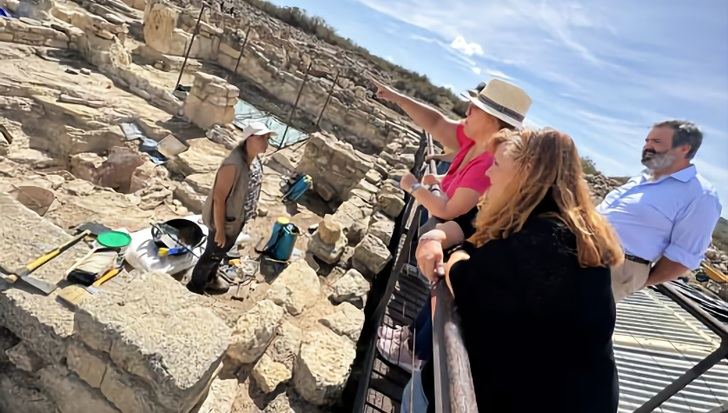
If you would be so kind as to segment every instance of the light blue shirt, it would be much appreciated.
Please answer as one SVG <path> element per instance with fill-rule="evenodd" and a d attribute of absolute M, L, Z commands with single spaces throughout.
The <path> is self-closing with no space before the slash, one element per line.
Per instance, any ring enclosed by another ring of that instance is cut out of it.
<path fill-rule="evenodd" d="M 693 270 L 698 267 L 711 241 L 714 228 L 719 218 L 722 209 L 717 192 L 711 184 L 698 174 L 694 165 L 690 166 L 671 175 L 662 177 L 652 182 L 648 173 L 630 179 L 626 184 L 609 193 L 597 209 L 611 224 L 617 232 L 626 253 L 654 262 L 663 256 Z"/>

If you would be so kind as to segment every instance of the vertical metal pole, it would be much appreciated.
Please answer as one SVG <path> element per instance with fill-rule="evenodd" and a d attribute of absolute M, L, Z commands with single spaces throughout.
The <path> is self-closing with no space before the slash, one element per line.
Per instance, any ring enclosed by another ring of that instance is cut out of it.
<path fill-rule="evenodd" d="M 337 70 L 334 80 L 333 84 L 330 90 L 320 113 L 318 117 L 316 122 L 316 126 L 318 127 L 323 115 L 326 108 L 335 89 L 336 83 L 339 77 L 339 71 Z"/>
<path fill-rule="evenodd" d="M 309 74 L 309 72 L 312 66 L 312 62 L 310 62 L 304 76 L 301 86 L 299 90 L 293 107 L 289 116 L 289 118 L 278 148 L 279 150 L 282 149 L 289 126 L 292 121 L 295 112 L 297 107 Z"/>
<path fill-rule="evenodd" d="M 199 31 L 199 27 L 202 16 L 204 11 L 207 6 L 203 1 L 201 5 L 200 13 L 198 17 L 194 31 L 186 52 L 182 67 L 181 67 L 179 76 L 173 91 L 176 91 L 181 81 L 186 64 L 195 38 Z"/>
<path fill-rule="evenodd" d="M 233 76 L 237 74 L 237 70 L 244 53 L 244 49 L 247 43 L 249 37 L 249 33 L 251 29 L 251 24 L 248 24 L 245 35 L 245 38 L 240 49 L 240 53 L 238 59 L 237 59 L 235 67 L 231 75 Z M 230 79 L 230 75 L 229 74 L 228 80 Z"/>

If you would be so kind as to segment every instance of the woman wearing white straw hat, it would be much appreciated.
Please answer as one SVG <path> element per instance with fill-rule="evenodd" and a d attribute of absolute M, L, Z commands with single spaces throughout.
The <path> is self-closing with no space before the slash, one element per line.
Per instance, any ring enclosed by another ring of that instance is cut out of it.
<path fill-rule="evenodd" d="M 493 162 L 493 156 L 486 151 L 487 144 L 495 133 L 503 129 L 515 129 L 520 127 L 531 104 L 531 98 L 519 87 L 498 79 L 493 79 L 476 90 L 470 90 L 465 96 L 470 102 L 465 120 L 450 119 L 435 109 L 402 94 L 387 86 L 377 82 L 377 97 L 395 103 L 405 111 L 417 125 L 423 128 L 432 135 L 434 139 L 446 147 L 456 152 L 450 168 L 441 180 L 433 175 L 426 175 L 420 184 L 412 174 L 404 176 L 399 185 L 425 207 L 432 216 L 442 219 L 448 220 L 464 214 L 474 207 L 478 199 L 489 186 L 489 182 L 485 172 Z M 425 186 L 439 184 L 444 194 L 439 196 L 429 191 Z"/>
<path fill-rule="evenodd" d="M 486 84 L 481 84 L 473 90 L 469 90 L 466 96 L 470 103 L 465 120 L 451 120 L 433 108 L 403 95 L 384 85 L 378 83 L 377 96 L 397 104 L 420 126 L 432 134 L 433 138 L 455 153 L 450 168 L 439 183 L 444 194 L 437 195 L 423 186 L 435 184 L 435 176 L 425 176 L 421 185 L 411 173 L 403 177 L 399 185 L 426 208 L 431 216 L 444 220 L 450 220 L 468 213 L 474 208 L 479 198 L 490 187 L 490 179 L 484 174 L 493 163 L 493 155 L 487 149 L 492 138 L 499 130 L 520 128 L 531 101 L 528 95 L 517 86 L 497 79 L 493 79 Z M 385 359 L 408 370 L 415 368 L 423 361 L 429 360 L 432 354 L 431 321 L 429 308 L 425 307 L 413 324 L 408 327 L 402 326 L 393 327 L 384 326 L 380 328 L 377 348 Z M 432 240 L 424 239 L 419 242 L 424 245 Z M 413 361 L 411 348 L 417 350 Z"/>
<path fill-rule="evenodd" d="M 268 142 L 275 134 L 260 122 L 252 122 L 243 131 L 243 139 L 222 162 L 216 174 L 216 178 L 203 207 L 202 218 L 204 224 L 209 228 L 209 232 L 205 250 L 195 267 L 187 288 L 194 293 L 201 294 L 205 291 L 221 293 L 229 290 L 229 283 L 217 276 L 217 269 L 227 253 L 233 246 L 248 219 L 254 217 L 260 192 L 262 177 L 262 167 L 258 156 L 267 150 Z"/>

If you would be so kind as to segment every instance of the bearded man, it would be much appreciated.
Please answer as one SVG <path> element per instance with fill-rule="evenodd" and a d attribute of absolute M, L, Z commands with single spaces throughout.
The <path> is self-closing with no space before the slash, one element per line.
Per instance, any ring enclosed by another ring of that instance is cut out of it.
<path fill-rule="evenodd" d="M 698 267 L 711 241 L 712 233 L 721 213 L 721 206 L 717 192 L 707 180 L 697 173 L 696 167 L 691 162 L 702 142 L 702 133 L 694 123 L 677 120 L 669 120 L 655 124 L 645 139 L 642 155 L 642 164 L 647 168 L 641 175 L 630 179 L 626 184 L 610 192 L 597 209 L 615 228 L 625 252 L 625 263 L 612 270 L 612 286 L 616 302 L 641 288 L 670 281 L 689 271 Z"/>

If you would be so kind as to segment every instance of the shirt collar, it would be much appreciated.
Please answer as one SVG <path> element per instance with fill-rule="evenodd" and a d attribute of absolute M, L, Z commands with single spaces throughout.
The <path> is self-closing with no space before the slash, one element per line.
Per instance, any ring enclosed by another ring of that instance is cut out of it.
<path fill-rule="evenodd" d="M 678 180 L 682 182 L 688 182 L 697 175 L 697 171 L 695 165 L 691 164 L 686 168 L 682 169 L 670 175 L 662 177 L 656 181 L 650 183 L 658 183 L 664 180 L 669 178 L 673 178 Z M 640 183 L 649 182 L 651 176 L 648 170 L 643 170 L 641 178 Z"/>

